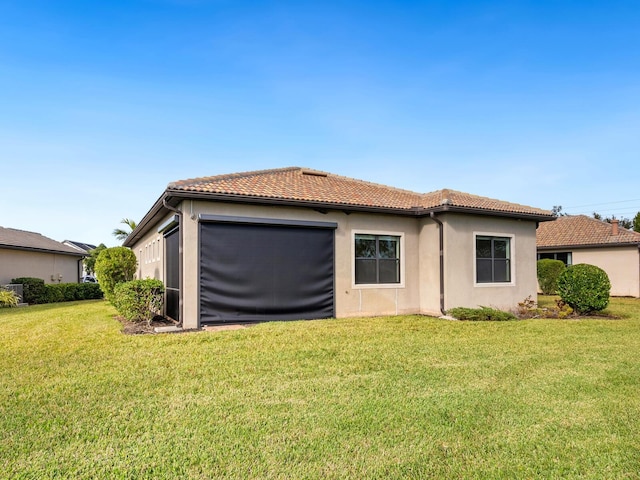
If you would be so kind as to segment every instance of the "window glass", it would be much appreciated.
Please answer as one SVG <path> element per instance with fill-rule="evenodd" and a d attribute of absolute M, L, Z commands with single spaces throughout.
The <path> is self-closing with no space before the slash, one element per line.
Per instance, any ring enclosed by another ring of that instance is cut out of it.
<path fill-rule="evenodd" d="M 511 282 L 511 239 L 506 237 L 476 236 L 476 283 L 507 283 Z"/>
<path fill-rule="evenodd" d="M 355 284 L 387 284 L 400 283 L 400 236 L 355 234 Z"/>

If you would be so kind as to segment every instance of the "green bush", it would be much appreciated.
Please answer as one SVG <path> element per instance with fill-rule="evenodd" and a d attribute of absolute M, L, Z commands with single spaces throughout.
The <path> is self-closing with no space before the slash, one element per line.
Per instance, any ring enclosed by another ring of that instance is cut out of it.
<path fill-rule="evenodd" d="M 588 313 L 603 310 L 608 306 L 611 286 L 608 276 L 605 271 L 596 266 L 587 264 L 578 264 L 567 268 L 560 276 L 558 280 L 558 293 L 563 301 L 579 313 Z"/>
<path fill-rule="evenodd" d="M 114 291 L 114 305 L 122 317 L 131 322 L 146 322 L 150 324 L 154 316 L 161 313 L 163 301 L 164 286 L 162 281 L 153 279 L 143 279 L 117 284 Z"/>
<path fill-rule="evenodd" d="M 448 310 L 448 314 L 459 320 L 480 321 L 502 321 L 517 320 L 516 316 L 510 313 L 487 307 L 473 308 L 458 307 Z"/>
<path fill-rule="evenodd" d="M 12 284 L 23 284 L 23 302 L 30 304 L 38 304 L 47 303 L 47 295 L 45 287 L 45 283 L 43 279 L 28 277 L 19 277 L 11 280 Z"/>
<path fill-rule="evenodd" d="M 557 291 L 557 284 L 559 276 L 565 271 L 566 267 L 564 263 L 560 260 L 546 259 L 537 260 L 537 277 L 540 288 L 543 294 L 548 295 L 554 295 Z"/>
<path fill-rule="evenodd" d="M 0 287 L 0 308 L 6 308 L 17 307 L 19 302 L 18 296 L 13 292 L 15 291 L 2 289 Z"/>
<path fill-rule="evenodd" d="M 92 283 L 63 283 L 61 284 L 49 284 L 45 285 L 46 295 L 46 303 L 53 303 L 75 301 L 80 300 L 99 299 L 103 298 L 103 293 L 98 284 Z"/>
<path fill-rule="evenodd" d="M 102 250 L 97 257 L 95 265 L 95 272 L 99 283 L 106 298 L 114 305 L 114 293 L 115 287 L 119 284 L 133 280 L 134 275 L 137 267 L 137 262 L 134 252 L 125 247 L 113 247 Z"/>

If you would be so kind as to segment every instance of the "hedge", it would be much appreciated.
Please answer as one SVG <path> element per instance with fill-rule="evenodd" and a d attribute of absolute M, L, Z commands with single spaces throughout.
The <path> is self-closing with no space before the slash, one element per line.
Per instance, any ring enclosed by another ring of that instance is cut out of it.
<path fill-rule="evenodd" d="M 11 283 L 23 285 L 23 301 L 31 305 L 35 304 L 54 303 L 80 300 L 99 299 L 103 298 L 103 293 L 99 285 L 95 283 L 73 283 L 45 284 L 43 279 L 28 277 L 20 277 L 12 280 Z"/>

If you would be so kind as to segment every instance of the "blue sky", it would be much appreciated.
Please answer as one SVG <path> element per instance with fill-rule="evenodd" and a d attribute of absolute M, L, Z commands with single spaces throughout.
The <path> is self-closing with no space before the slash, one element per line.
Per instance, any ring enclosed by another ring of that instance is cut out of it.
<path fill-rule="evenodd" d="M 561 204 L 567 212 L 633 217 L 640 207 L 640 4 L 636 1 L 394 1 L 290 2 L 178 0 L 116 1 L 107 2 L 6 0 L 0 3 L 0 182 L 3 202 L 1 226 L 37 231 L 52 238 L 118 245 L 111 233 L 125 216 L 139 221 L 172 180 L 283 166 L 303 166 L 422 192 L 448 188 L 549 209 Z"/>

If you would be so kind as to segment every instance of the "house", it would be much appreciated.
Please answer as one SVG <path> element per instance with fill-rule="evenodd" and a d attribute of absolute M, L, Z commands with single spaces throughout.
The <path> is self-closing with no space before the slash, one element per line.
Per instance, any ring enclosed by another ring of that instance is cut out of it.
<path fill-rule="evenodd" d="M 185 329 L 216 323 L 400 314 L 440 314 L 451 307 L 484 305 L 507 309 L 536 292 L 536 224 L 554 219 L 549 211 L 445 189 L 423 194 L 300 167 L 292 167 L 175 181 L 171 182 L 124 243 L 136 253 L 139 263 L 138 278 L 158 278 L 166 284 L 166 315 L 181 321 Z"/>
<path fill-rule="evenodd" d="M 78 281 L 82 271 L 82 260 L 85 254 L 75 249 L 37 233 L 9 228 L 0 227 L 0 286 L 10 283 L 13 278 L 24 277 L 31 277 L 43 279 L 47 283 L 73 283 Z"/>
<path fill-rule="evenodd" d="M 89 256 L 90 252 L 96 248 L 98 248 L 95 245 L 82 242 L 75 241 L 69 240 L 63 240 L 63 244 L 76 249 L 81 252 L 85 254 L 85 256 Z M 82 268 L 81 277 L 87 276 L 89 273 L 86 269 L 83 262 Z"/>
<path fill-rule="evenodd" d="M 537 236 L 538 259 L 549 258 L 562 260 L 567 265 L 582 263 L 595 265 L 601 268 L 608 274 L 611 284 L 611 296 L 622 296 L 640 297 L 640 233 L 620 228 L 617 220 L 612 220 L 612 224 L 583 215 L 557 217 L 555 222 L 540 223 Z"/>

